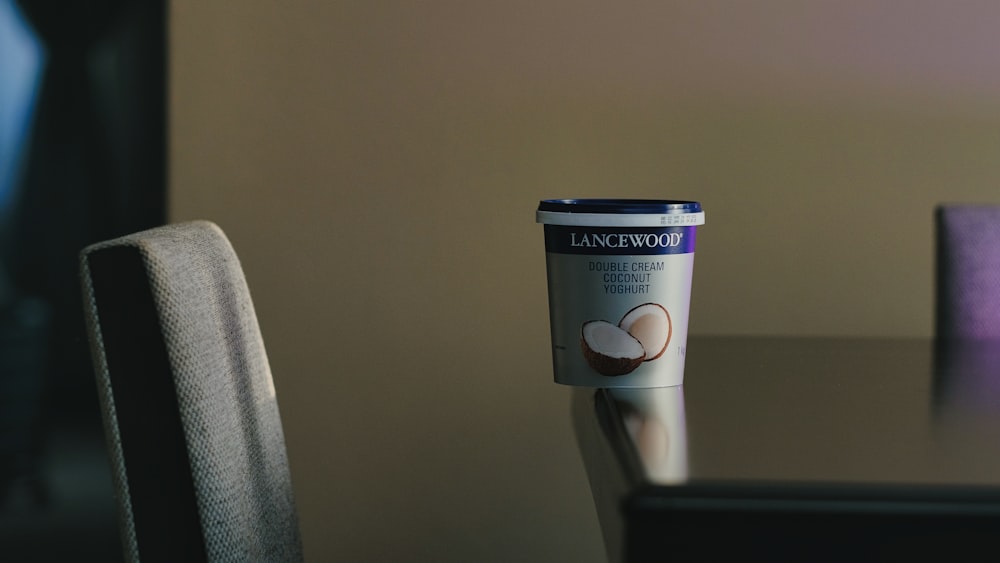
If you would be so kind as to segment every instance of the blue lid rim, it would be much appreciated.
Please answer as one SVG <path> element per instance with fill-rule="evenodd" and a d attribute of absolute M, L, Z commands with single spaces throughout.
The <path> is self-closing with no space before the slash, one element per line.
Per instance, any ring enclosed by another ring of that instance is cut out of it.
<path fill-rule="evenodd" d="M 555 199 L 541 200 L 537 211 L 567 213 L 596 213 L 619 214 L 663 214 L 698 213 L 702 211 L 700 202 L 679 200 L 623 199 L 594 198 L 596 199 Z"/>

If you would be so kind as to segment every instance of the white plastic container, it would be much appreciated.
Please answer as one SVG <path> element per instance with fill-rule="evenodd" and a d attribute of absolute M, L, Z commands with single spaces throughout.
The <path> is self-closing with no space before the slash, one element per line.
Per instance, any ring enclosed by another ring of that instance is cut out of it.
<path fill-rule="evenodd" d="M 536 215 L 537 222 L 544 224 L 554 375 L 556 383 L 594 387 L 663 387 L 683 384 L 696 229 L 706 221 L 700 203 L 690 201 L 606 199 L 541 200 Z"/>

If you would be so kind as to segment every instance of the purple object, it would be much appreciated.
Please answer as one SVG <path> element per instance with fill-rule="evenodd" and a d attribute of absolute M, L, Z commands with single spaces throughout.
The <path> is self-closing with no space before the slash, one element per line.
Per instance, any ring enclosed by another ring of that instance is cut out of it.
<path fill-rule="evenodd" d="M 936 208 L 935 221 L 937 246 L 936 337 L 947 339 L 1000 340 L 1000 205 L 941 205 Z"/>

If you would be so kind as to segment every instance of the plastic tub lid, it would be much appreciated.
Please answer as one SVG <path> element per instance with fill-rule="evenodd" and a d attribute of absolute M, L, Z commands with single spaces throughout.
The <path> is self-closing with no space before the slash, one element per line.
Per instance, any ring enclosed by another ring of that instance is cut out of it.
<path fill-rule="evenodd" d="M 651 227 L 692 226 L 705 224 L 705 217 L 699 202 L 691 201 L 669 200 L 621 199 L 552 199 L 541 201 L 536 212 L 536 222 L 553 225 L 580 226 L 628 226 Z"/>

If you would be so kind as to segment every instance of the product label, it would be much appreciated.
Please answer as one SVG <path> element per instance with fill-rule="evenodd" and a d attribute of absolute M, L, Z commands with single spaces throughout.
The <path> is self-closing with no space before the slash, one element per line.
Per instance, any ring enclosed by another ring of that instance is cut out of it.
<path fill-rule="evenodd" d="M 696 230 L 692 227 L 645 228 L 599 227 L 586 227 L 545 225 L 547 252 L 571 254 L 617 255 L 680 254 L 694 252 Z"/>
<path fill-rule="evenodd" d="M 556 381 L 567 384 L 602 387 L 652 387 L 682 384 L 694 253 L 695 227 L 637 228 L 606 228 L 545 225 L 553 358 Z"/>

